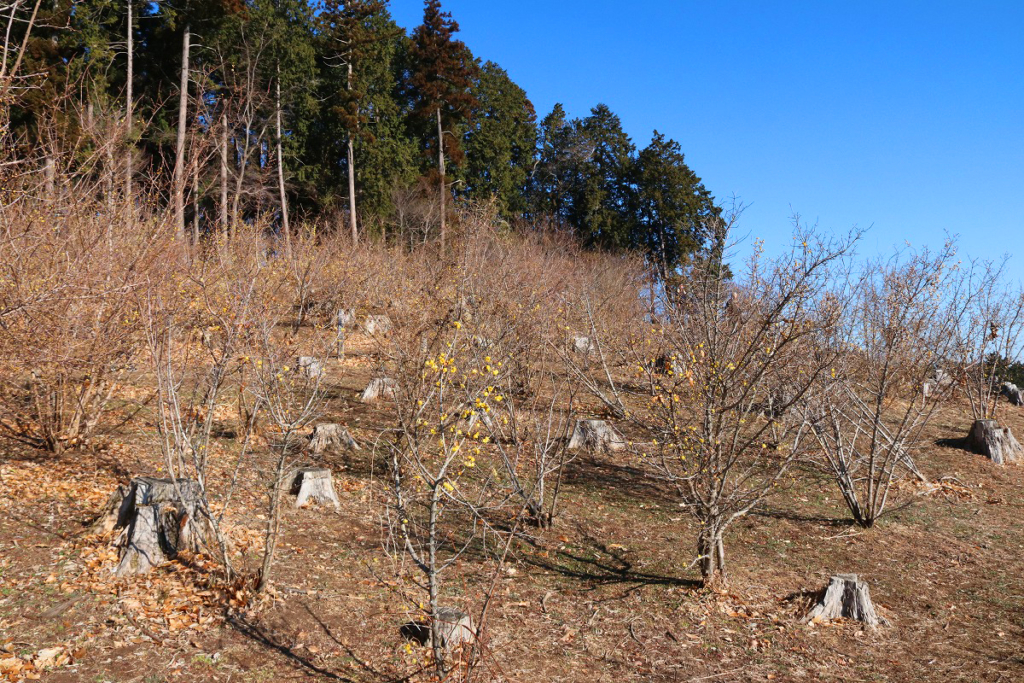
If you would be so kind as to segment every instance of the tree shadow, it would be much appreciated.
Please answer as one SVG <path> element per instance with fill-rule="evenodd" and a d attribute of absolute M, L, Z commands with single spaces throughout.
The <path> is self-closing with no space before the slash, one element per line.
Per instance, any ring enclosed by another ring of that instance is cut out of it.
<path fill-rule="evenodd" d="M 849 517 L 838 518 L 819 515 L 803 514 L 793 510 L 778 508 L 759 507 L 748 513 L 750 516 L 782 520 L 801 523 L 812 523 L 837 528 L 845 528 L 855 526 L 855 521 Z"/>
<path fill-rule="evenodd" d="M 978 454 L 970 448 L 968 438 L 966 437 L 960 437 L 958 438 L 944 438 L 938 439 L 934 442 L 936 446 L 958 450 L 974 455 Z"/>
<path fill-rule="evenodd" d="M 604 496 L 613 495 L 621 499 L 630 500 L 645 499 L 673 505 L 678 503 L 678 499 L 639 468 L 614 462 L 610 459 L 591 455 L 582 455 L 571 462 L 566 464 L 563 473 L 564 484 L 599 492 Z"/>
<path fill-rule="evenodd" d="M 627 556 L 627 551 L 606 544 L 587 532 L 581 527 L 579 531 L 583 546 L 580 550 L 572 551 L 560 549 L 547 558 L 533 555 L 524 558 L 524 562 L 535 567 L 560 574 L 565 577 L 593 583 L 595 588 L 600 586 L 621 585 L 628 586 L 627 594 L 645 587 L 656 586 L 679 586 L 698 589 L 702 584 L 696 580 L 634 570 L 634 564 Z"/>
<path fill-rule="evenodd" d="M 358 683 L 359 679 L 351 678 L 331 670 L 314 662 L 311 656 L 302 654 L 296 651 L 286 635 L 248 618 L 244 615 L 234 614 L 229 614 L 227 622 L 234 630 L 251 641 L 281 655 L 292 665 L 300 670 L 326 680 L 343 681 L 347 683 Z M 384 681 L 384 678 L 368 679 L 362 679 Z"/>

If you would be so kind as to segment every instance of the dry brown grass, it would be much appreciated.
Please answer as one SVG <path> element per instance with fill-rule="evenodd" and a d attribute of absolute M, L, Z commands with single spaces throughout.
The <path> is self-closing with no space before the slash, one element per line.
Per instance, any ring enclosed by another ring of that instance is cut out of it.
<path fill-rule="evenodd" d="M 240 275 L 258 268 L 256 308 L 231 361 L 228 384 L 201 419 L 211 421 L 207 486 L 212 510 L 219 513 L 233 490 L 224 523 L 235 567 L 244 578 L 259 570 L 267 522 L 268 473 L 276 470 L 280 429 L 269 419 L 255 435 L 235 480 L 243 436 L 236 402 L 247 393 L 254 347 L 276 363 L 323 348 L 334 332 L 333 315 L 341 307 L 392 317 L 395 332 L 379 337 L 348 329 L 345 358 L 327 358 L 317 420 L 344 424 L 364 448 L 354 452 L 327 452 L 314 461 L 334 470 L 342 511 L 296 510 L 284 504 L 271 590 L 257 598 L 246 583 L 225 587 L 211 560 L 167 567 L 146 578 L 115 582 L 110 539 L 81 537 L 83 530 L 115 483 L 133 476 L 162 474 L 168 465 L 158 446 L 149 353 L 139 330 L 110 338 L 112 348 L 129 345 L 136 369 L 115 387 L 90 439 L 57 456 L 20 441 L 6 441 L 0 465 L 0 660 L 28 662 L 52 646 L 70 654 L 48 681 L 270 680 L 288 678 L 366 681 L 429 680 L 429 649 L 403 642 L 397 629 L 419 613 L 406 559 L 389 553 L 387 448 L 409 443 L 400 430 L 409 402 L 362 404 L 357 395 L 375 375 L 396 376 L 413 405 L 430 386 L 422 376 L 425 361 L 454 338 L 468 368 L 504 357 L 496 383 L 515 403 L 525 427 L 518 442 L 481 444 L 476 466 L 463 471 L 459 486 L 513 502 L 488 512 L 496 534 L 507 533 L 522 505 L 501 462 L 501 449 L 517 458 L 524 487 L 535 481 L 539 415 L 550 409 L 569 417 L 610 417 L 613 409 L 587 389 L 580 372 L 607 395 L 614 383 L 627 410 L 643 409 L 643 343 L 627 336 L 641 330 L 640 271 L 634 262 L 581 252 L 549 238 L 511 236 L 479 216 L 445 257 L 428 251 L 360 245 L 310 233 L 295 240 L 291 261 L 272 253 L 273 242 L 254 234 L 195 250 L 170 241 L 138 281 L 163 297 L 182 322 L 178 351 L 194 353 L 196 377 L 219 347 L 219 328 L 205 346 L 201 332 L 230 323 Z M 971 424 L 969 406 L 954 400 L 941 408 L 927 430 L 916 463 L 939 487 L 923 488 L 904 480 L 895 487 L 894 513 L 869 530 L 855 529 L 832 482 L 811 470 L 794 470 L 778 493 L 736 524 L 729 545 L 729 588 L 718 592 L 699 589 L 692 548 L 697 529 L 672 492 L 650 476 L 637 454 L 579 455 L 561 471 L 561 497 L 552 529 L 525 526 L 502 563 L 475 544 L 453 564 L 440 588 L 445 602 L 475 612 L 490 595 L 489 617 L 474 676 L 509 681 L 1018 680 L 1024 673 L 1020 651 L 1024 581 L 1017 568 L 1024 541 L 1020 517 L 1024 470 L 997 466 L 939 440 L 960 438 Z M 801 621 L 812 595 L 836 572 L 859 572 L 891 627 L 872 632 L 847 624 L 806 626 Z M 16 398 L 41 347 L 19 348 L 32 320 L 27 317 L 1 339 L 7 406 L 24 407 Z M 38 266 L 7 270 L 38 284 L 18 289 L 5 279 L 6 300 L 45 307 L 26 292 L 69 292 L 48 282 L 99 282 L 99 274 Z M 564 353 L 568 334 L 595 332 L 608 342 L 608 361 L 587 363 Z M 71 339 L 108 339 L 102 327 L 79 327 L 88 316 L 48 317 L 50 329 L 86 330 Z M 464 539 L 474 514 L 453 511 L 452 540 Z M 1024 413 L 1006 407 L 1003 420 L 1020 434 L 1024 429 Z M 122 316 L 146 299 L 137 290 L 114 308 Z M 258 324 L 272 326 L 273 349 L 256 345 Z M 631 442 L 649 438 L 638 423 L 621 423 Z M 495 352 L 469 343 L 475 335 L 492 341 Z M 466 397 L 481 388 L 467 381 Z"/>

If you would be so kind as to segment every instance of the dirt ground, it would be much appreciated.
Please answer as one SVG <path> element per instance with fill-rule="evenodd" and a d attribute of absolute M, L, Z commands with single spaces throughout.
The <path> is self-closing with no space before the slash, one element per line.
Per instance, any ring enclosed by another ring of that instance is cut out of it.
<path fill-rule="evenodd" d="M 584 457 L 571 464 L 556 525 L 519 544 L 500 576 L 490 610 L 481 676 L 507 681 L 717 681 L 1024 681 L 1024 465 L 998 467 L 945 441 L 964 435 L 971 422 L 965 406 L 949 405 L 936 416 L 917 464 L 930 478 L 951 477 L 942 488 L 903 484 L 891 514 L 871 530 L 853 527 L 833 484 L 819 475 L 797 470 L 785 490 L 733 527 L 725 542 L 730 566 L 727 592 L 709 592 L 696 587 L 694 526 L 675 500 L 627 457 Z M 365 682 L 407 680 L 423 668 L 427 651 L 402 639 L 399 630 L 411 614 L 385 551 L 376 495 L 381 474 L 369 448 L 324 459 L 334 472 L 342 509 L 286 509 L 272 592 L 256 600 L 245 585 L 226 586 L 215 579 L 209 560 L 170 564 L 145 577 L 116 581 L 111 572 L 118 558 L 110 540 L 83 533 L 112 491 L 133 476 L 161 474 L 151 427 L 141 420 L 88 451 L 54 458 L 3 444 L 0 477 L 0 679 L 110 682 L 339 680 Z M 853 572 L 868 581 L 878 610 L 892 625 L 872 631 L 853 623 L 805 624 L 801 619 L 832 574 Z M 384 417 L 356 400 L 373 369 L 365 346 L 329 367 L 331 421 L 346 424 L 358 440 L 368 443 Z M 259 481 L 251 479 L 228 518 L 234 553 L 241 566 L 251 566 L 262 543 Z M 447 597 L 460 607 L 476 609 L 492 578 L 488 564 L 469 555 L 453 572 Z M 229 432 L 217 441 L 214 490 L 230 473 L 237 442 Z M 1003 405 L 1000 419 L 1024 435 L 1024 410 Z"/>

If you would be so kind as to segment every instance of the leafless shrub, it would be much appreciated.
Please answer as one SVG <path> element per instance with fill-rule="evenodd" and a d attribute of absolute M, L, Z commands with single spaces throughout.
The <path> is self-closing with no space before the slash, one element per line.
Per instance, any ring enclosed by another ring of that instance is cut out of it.
<path fill-rule="evenodd" d="M 157 259 L 174 253 L 157 226 L 142 226 L 138 231 L 126 231 L 122 222 L 113 224 L 118 239 L 110 241 L 112 217 L 100 214 L 92 202 L 55 206 L 34 199 L 0 210 L 0 231 L 5 256 L 0 269 L 0 346 L 4 360 L 0 391 L 0 432 L 13 439 L 57 453 L 84 444 L 100 428 L 102 418 L 119 383 L 131 379 L 142 343 L 138 325 L 137 297 Z"/>
<path fill-rule="evenodd" d="M 769 262 L 757 250 L 735 281 L 728 281 L 722 262 L 727 231 L 718 229 L 707 253 L 702 254 L 681 286 L 680 296 L 664 301 L 666 323 L 658 331 L 666 337 L 658 343 L 681 352 L 682 373 L 658 378 L 651 408 L 639 417 L 653 437 L 643 456 L 651 470 L 674 487 L 682 503 L 699 524 L 697 558 L 705 584 L 715 584 L 725 579 L 724 535 L 729 526 L 777 489 L 792 464 L 806 453 L 810 441 L 807 424 L 794 408 L 831 367 L 833 354 L 817 350 L 814 343 L 835 316 L 819 317 L 817 303 L 823 297 L 853 240 L 831 242 L 799 230 L 790 253 Z M 735 289 L 745 293 L 743 306 L 725 306 L 729 293 Z M 763 411 L 763 403 L 774 393 L 782 397 L 770 413 Z"/>
<path fill-rule="evenodd" d="M 867 264 L 854 285 L 840 295 L 849 307 L 830 327 L 822 345 L 835 351 L 834 363 L 828 374 L 821 377 L 813 400 L 803 404 L 803 412 L 821 449 L 821 463 L 835 479 L 856 523 L 870 528 L 886 510 L 893 484 L 904 472 L 918 473 L 912 457 L 941 394 L 924 395 L 925 381 L 939 359 L 947 358 L 954 347 L 958 321 L 949 294 L 959 291 L 960 276 L 953 263 L 955 252 L 951 243 L 936 253 L 926 252 L 905 254 Z"/>

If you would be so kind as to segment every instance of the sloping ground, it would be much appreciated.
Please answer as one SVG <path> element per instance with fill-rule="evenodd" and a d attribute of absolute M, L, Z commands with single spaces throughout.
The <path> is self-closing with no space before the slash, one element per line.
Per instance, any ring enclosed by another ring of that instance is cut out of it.
<path fill-rule="evenodd" d="M 996 467 L 979 456 L 938 444 L 926 447 L 918 464 L 932 478 L 952 476 L 947 486 L 929 491 L 905 484 L 890 515 L 871 531 L 852 527 L 832 483 L 812 473 L 797 472 L 785 490 L 735 528 L 726 540 L 731 575 L 727 594 L 695 589 L 694 528 L 675 500 L 624 456 L 581 458 L 568 471 L 561 513 L 554 526 L 522 544 L 497 580 L 481 675 L 509 681 L 1024 681 L 1024 525 L 1021 521 L 1024 466 Z M 146 681 L 399 680 L 422 669 L 426 651 L 402 640 L 398 628 L 410 618 L 405 591 L 384 552 L 371 451 L 327 457 L 334 470 L 342 511 L 287 509 L 273 592 L 255 604 L 246 585 L 222 586 L 208 574 L 209 563 L 173 564 L 137 581 L 115 581 L 110 571 L 117 559 L 107 540 L 81 535 L 114 486 L 132 476 L 160 473 L 150 434 L 126 432 L 94 454 L 71 453 L 56 461 L 10 451 L 0 467 L 0 646 L 0 681 L 42 676 L 49 681 Z M 806 625 L 799 620 L 832 573 L 856 572 L 869 582 L 877 608 L 894 626 L 871 632 L 852 624 Z M 382 427 L 383 416 L 355 400 L 373 371 L 365 343 L 343 363 L 331 361 L 332 416 L 366 442 Z M 259 481 L 255 474 L 247 480 L 229 524 L 237 563 L 252 567 L 262 543 Z M 475 609 L 492 579 L 486 564 L 468 555 L 451 575 L 448 587 L 452 602 Z M 963 408 L 951 405 L 935 418 L 929 440 L 963 436 L 970 424 Z M 235 440 L 219 439 L 214 485 L 228 476 Z M 1001 419 L 1024 435 L 1024 412 L 1005 406 Z"/>

